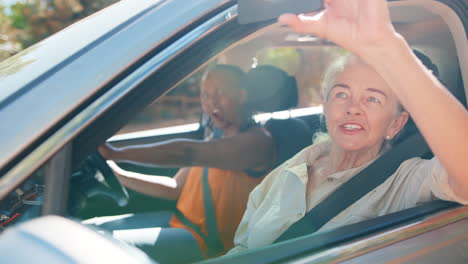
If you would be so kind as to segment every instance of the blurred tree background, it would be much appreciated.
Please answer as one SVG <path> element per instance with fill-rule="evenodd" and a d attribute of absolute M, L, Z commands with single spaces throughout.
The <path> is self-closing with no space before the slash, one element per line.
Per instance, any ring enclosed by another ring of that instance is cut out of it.
<path fill-rule="evenodd" d="M 75 22 L 118 1 L 119 0 L 15 0 L 0 0 L 0 61 L 5 59 L 51 35 L 74 23 Z"/>

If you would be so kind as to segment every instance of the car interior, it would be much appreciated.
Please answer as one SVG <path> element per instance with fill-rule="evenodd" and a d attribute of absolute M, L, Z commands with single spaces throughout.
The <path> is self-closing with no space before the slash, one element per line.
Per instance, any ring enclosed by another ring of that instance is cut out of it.
<path fill-rule="evenodd" d="M 193 43 L 174 59 L 152 73 L 127 96 L 118 101 L 86 127 L 68 144 L 5 199 L 0 202 L 0 232 L 44 214 L 53 199 L 63 209 L 59 214 L 76 222 L 98 216 L 175 209 L 175 202 L 155 198 L 122 188 L 95 149 L 106 140 L 116 146 L 124 146 L 156 142 L 174 138 L 185 138 L 202 139 L 209 125 L 202 113 L 198 98 L 200 77 L 208 65 L 215 63 L 239 65 L 244 70 L 264 64 L 271 64 L 279 67 L 296 77 L 299 89 L 299 106 L 289 110 L 269 113 L 258 113 L 255 118 L 259 122 L 263 123 L 271 119 L 300 119 L 306 122 L 310 129 L 312 138 L 317 132 L 326 131 L 321 116 L 320 87 L 324 72 L 331 61 L 346 52 L 333 44 L 314 37 L 295 33 L 283 25 L 269 21 L 239 26 L 234 16 Z M 468 45 L 466 41 L 467 34 L 461 22 L 453 11 L 442 3 L 431 1 L 410 1 L 390 2 L 392 20 L 397 30 L 406 38 L 413 48 L 429 56 L 438 67 L 440 79 L 451 92 L 466 106 L 466 86 L 463 81 L 468 79 Z M 231 256 L 210 260 L 206 263 L 241 263 L 245 262 L 268 263 L 281 261 L 304 253 L 319 251 L 420 219 L 432 213 L 453 208 L 456 204 L 436 201 L 420 206 L 316 235 L 307 235 L 293 241 L 286 241 L 257 250 Z M 153 168 L 121 163 L 121 168 L 147 174 L 173 176 L 178 168 Z M 123 245 L 113 243 L 114 248 L 105 247 L 106 242 L 101 241 L 109 254 L 119 251 L 131 253 L 123 258 L 137 256 L 143 263 L 147 260 L 137 252 Z M 392 144 L 397 145 L 413 134 L 419 133 L 414 123 L 409 122 L 401 134 Z M 54 245 L 71 241 L 60 241 L 43 233 L 42 238 Z M 185 109 L 176 113 L 164 113 L 162 106 Z M 71 249 L 64 246 L 63 251 L 80 259 L 75 253 L 85 249 Z M 70 224 L 76 234 L 85 232 L 81 226 Z M 23 233 L 39 233 L 38 228 L 22 228 Z M 16 237 L 12 235 L 10 240 L 21 239 L 22 243 L 33 243 L 26 237 Z M 69 178 L 58 180 L 65 170 L 73 172 Z M 63 168 L 56 164 L 62 164 L 65 158 L 69 167 Z M 54 220 L 59 228 L 68 228 L 60 226 L 61 220 Z M 89 239 L 96 239 L 92 233 L 86 233 Z M 429 158 L 433 155 L 427 152 L 423 158 Z M 237 9 L 231 8 L 229 12 L 234 13 Z M 69 199 L 59 199 L 60 195 Z"/>

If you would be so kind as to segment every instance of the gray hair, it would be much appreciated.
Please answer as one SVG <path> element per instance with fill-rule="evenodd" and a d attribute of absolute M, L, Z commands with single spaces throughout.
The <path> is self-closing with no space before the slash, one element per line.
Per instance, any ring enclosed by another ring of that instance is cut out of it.
<path fill-rule="evenodd" d="M 358 59 L 358 57 L 352 53 L 348 53 L 339 57 L 332 62 L 326 71 L 323 80 L 321 88 L 321 92 L 322 100 L 324 103 L 328 102 L 329 96 L 334 83 L 336 77 L 339 73 L 343 72 L 353 59 Z M 313 144 L 325 141 L 331 140 L 330 136 L 326 133 L 321 131 L 314 134 L 313 139 Z M 384 143 L 382 144 L 381 151 L 382 152 L 388 151 L 391 147 L 391 140 L 384 140 Z M 402 105 L 398 102 L 397 110 L 396 114 L 400 114 L 405 111 Z M 325 116 L 322 113 L 321 123 L 326 126 Z"/>
<path fill-rule="evenodd" d="M 349 63 L 351 59 L 354 56 L 350 53 L 348 53 L 344 55 L 339 57 L 332 62 L 328 67 L 326 71 L 322 82 L 321 89 L 321 93 L 322 99 L 325 103 L 328 101 L 328 97 L 334 82 L 336 76 L 344 70 Z"/>
<path fill-rule="evenodd" d="M 328 97 L 334 82 L 336 76 L 345 69 L 350 62 L 352 58 L 355 58 L 356 56 L 350 53 L 348 53 L 342 56 L 341 56 L 334 61 L 328 68 L 324 76 L 321 89 L 322 96 L 322 100 L 327 103 Z M 417 50 L 413 49 L 414 54 L 421 62 L 427 69 L 431 71 L 433 75 L 439 79 L 439 72 L 438 68 L 431 60 L 427 55 Z M 388 151 L 391 147 L 393 141 L 398 140 L 398 138 L 406 128 L 405 126 L 392 140 L 385 140 L 381 148 L 381 152 Z M 322 131 L 315 133 L 313 143 L 323 142 L 321 141 L 331 140 L 328 134 Z M 398 101 L 398 109 L 397 114 L 401 114 L 402 112 L 406 111 L 402 105 Z M 326 123 L 323 115 L 322 114 L 321 123 Z M 410 119 L 406 125 L 412 121 Z"/>

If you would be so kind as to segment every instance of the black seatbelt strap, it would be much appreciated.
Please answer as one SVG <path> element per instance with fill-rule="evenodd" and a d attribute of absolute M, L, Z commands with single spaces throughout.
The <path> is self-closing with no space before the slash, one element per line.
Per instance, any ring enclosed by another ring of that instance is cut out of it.
<path fill-rule="evenodd" d="M 217 226 L 215 210 L 213 203 L 211 190 L 209 186 L 208 176 L 209 170 L 208 168 L 203 168 L 202 182 L 203 194 L 203 198 L 205 214 L 206 223 L 205 223 L 207 234 L 205 235 L 202 231 L 199 226 L 190 221 L 183 213 L 178 210 L 177 209 L 175 213 L 177 218 L 186 226 L 190 228 L 196 232 L 204 240 L 207 245 L 207 256 L 212 258 L 224 250 L 224 245 L 221 241 Z"/>
<path fill-rule="evenodd" d="M 417 132 L 384 154 L 370 165 L 341 186 L 311 210 L 301 219 L 286 230 L 275 242 L 277 242 L 310 234 L 317 231 L 329 221 L 378 186 L 395 173 L 395 172 L 404 161 L 414 157 L 420 157 L 431 151 L 422 136 Z"/>
<path fill-rule="evenodd" d="M 200 227 L 191 222 L 183 213 L 176 209 L 176 217 L 185 225 L 193 230 L 202 237 L 205 242 L 207 246 L 207 257 L 213 257 L 224 251 L 224 245 L 221 240 L 217 227 L 216 216 L 213 200 L 208 178 L 209 168 L 203 168 L 202 181 L 203 200 L 204 204 L 205 216 L 206 221 L 205 224 L 207 233 L 206 235 L 201 231 Z M 212 132 L 212 138 L 217 139 L 221 138 L 223 134 L 222 130 L 218 128 L 214 128 Z"/>
<path fill-rule="evenodd" d="M 217 226 L 215 209 L 214 207 L 211 190 L 209 185 L 208 176 L 209 169 L 205 167 L 203 170 L 203 179 L 202 179 L 204 207 L 205 212 L 206 224 L 207 236 L 208 252 L 212 251 L 211 255 L 212 254 L 220 253 L 224 250 L 224 246 L 220 238 Z M 210 256 L 210 254 L 207 255 Z"/>

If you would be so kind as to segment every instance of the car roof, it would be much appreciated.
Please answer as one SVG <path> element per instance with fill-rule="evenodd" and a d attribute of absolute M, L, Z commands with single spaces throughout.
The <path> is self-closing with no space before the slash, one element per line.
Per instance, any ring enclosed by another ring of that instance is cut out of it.
<path fill-rule="evenodd" d="M 107 85 L 112 85 L 125 70 L 131 71 L 133 66 L 149 52 L 166 43 L 179 32 L 185 29 L 199 18 L 229 1 L 215 0 L 186 1 L 182 0 L 157 0 L 135 1 L 128 0 L 119 2 L 83 20 L 40 42 L 0 64 L 0 81 L 2 88 L 0 95 L 0 122 L 3 128 L 0 134 L 2 149 L 0 153 L 0 170 L 20 153 L 46 133 L 50 133 L 59 122 L 65 119 L 89 100 L 105 90 Z"/>

